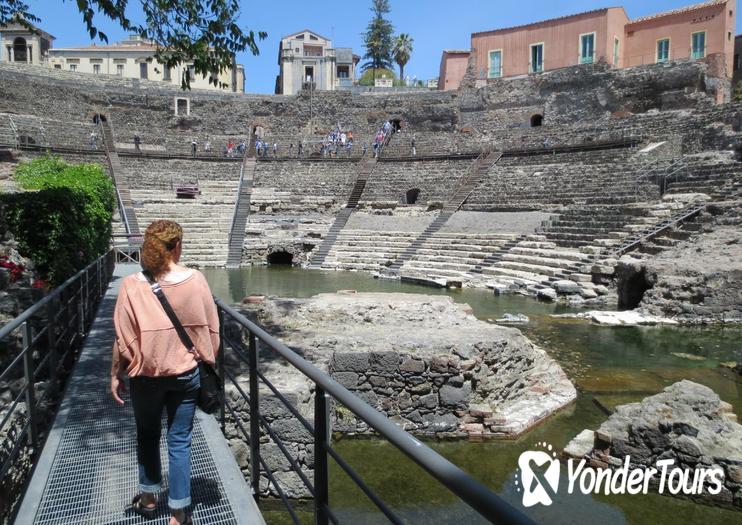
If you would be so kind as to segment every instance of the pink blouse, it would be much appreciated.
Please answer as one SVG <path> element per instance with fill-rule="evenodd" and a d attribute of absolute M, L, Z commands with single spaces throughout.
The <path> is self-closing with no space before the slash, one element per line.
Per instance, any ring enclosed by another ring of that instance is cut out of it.
<path fill-rule="evenodd" d="M 195 368 L 197 360 L 183 345 L 172 323 L 141 273 L 123 278 L 113 317 L 116 337 L 113 347 L 112 375 L 125 370 L 128 376 L 169 376 L 181 374 Z M 182 280 L 175 282 L 160 279 L 160 284 L 173 309 L 191 338 L 201 360 L 213 364 L 219 348 L 219 321 L 216 307 L 208 283 L 201 272 L 194 270 Z"/>

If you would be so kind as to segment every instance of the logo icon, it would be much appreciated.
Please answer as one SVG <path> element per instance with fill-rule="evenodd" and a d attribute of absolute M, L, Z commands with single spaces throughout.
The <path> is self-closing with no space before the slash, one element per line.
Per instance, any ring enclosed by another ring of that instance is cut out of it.
<path fill-rule="evenodd" d="M 535 450 L 523 452 L 518 459 L 519 472 L 516 476 L 516 490 L 520 491 L 522 486 L 523 494 L 522 502 L 525 507 L 531 507 L 537 504 L 547 506 L 551 505 L 558 489 L 560 473 L 560 464 L 552 445 L 540 441 L 537 445 L 545 450 Z"/>

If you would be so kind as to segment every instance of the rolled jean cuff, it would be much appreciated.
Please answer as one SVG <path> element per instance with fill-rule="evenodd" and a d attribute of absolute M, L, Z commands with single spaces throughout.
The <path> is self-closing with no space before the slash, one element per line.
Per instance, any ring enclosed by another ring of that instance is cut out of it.
<path fill-rule="evenodd" d="M 191 505 L 191 496 L 181 499 L 175 499 L 169 498 L 168 501 L 169 508 L 172 510 L 178 510 L 183 509 Z"/>
<path fill-rule="evenodd" d="M 161 483 L 153 484 L 149 485 L 140 483 L 139 488 L 140 492 L 145 493 L 156 493 L 160 491 L 162 486 L 162 484 Z"/>

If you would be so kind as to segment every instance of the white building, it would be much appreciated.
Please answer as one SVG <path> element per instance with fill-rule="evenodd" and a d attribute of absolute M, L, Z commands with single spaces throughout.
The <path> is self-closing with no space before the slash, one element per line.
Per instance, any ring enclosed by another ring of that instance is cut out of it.
<path fill-rule="evenodd" d="M 351 48 L 333 48 L 332 41 L 312 31 L 306 29 L 283 37 L 279 45 L 278 62 L 280 73 L 276 80 L 275 94 L 285 94 L 289 95 L 298 93 L 306 82 L 310 82 L 315 90 L 332 90 L 348 88 L 352 87 L 356 80 L 356 66 L 360 59 L 358 55 L 353 55 Z"/>
<path fill-rule="evenodd" d="M 0 60 L 44 65 L 58 69 L 100 75 L 114 75 L 126 78 L 144 79 L 165 82 L 180 86 L 184 71 L 191 67 L 190 84 L 192 88 L 225 91 L 244 92 L 245 82 L 244 66 L 237 65 L 235 69 L 230 68 L 220 73 L 204 76 L 195 74 L 191 65 L 184 64 L 172 69 L 167 68 L 152 58 L 157 50 L 155 43 L 135 35 L 117 44 L 69 48 L 51 48 L 54 37 L 40 30 L 36 33 L 18 24 L 0 27 L 0 36 L 2 48 Z M 217 85 L 211 82 L 215 77 L 218 81 Z"/>

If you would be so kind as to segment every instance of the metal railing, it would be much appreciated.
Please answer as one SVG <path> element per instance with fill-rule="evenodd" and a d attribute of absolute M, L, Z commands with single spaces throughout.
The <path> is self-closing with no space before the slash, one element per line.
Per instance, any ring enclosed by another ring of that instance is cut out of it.
<path fill-rule="evenodd" d="M 512 524 L 534 524 L 532 520 L 503 500 L 493 492 L 408 433 L 404 431 L 375 409 L 231 307 L 220 300 L 216 300 L 221 326 L 221 349 L 218 361 L 219 372 L 225 383 L 230 382 L 241 399 L 249 408 L 249 417 L 246 422 L 238 415 L 238 401 L 232 401 L 225 396 L 221 411 L 222 430 L 226 433 L 227 413 L 250 448 L 250 480 L 255 500 L 260 498 L 261 469 L 285 506 L 293 522 L 297 525 L 301 523 L 289 499 L 261 454 L 261 435 L 267 435 L 277 446 L 314 500 L 314 523 L 320 525 L 340 523 L 329 505 L 329 479 L 328 462 L 331 457 L 392 524 L 402 524 L 402 520 L 368 485 L 332 446 L 329 409 L 333 400 L 346 408 L 382 437 L 387 440 L 490 522 Z M 260 410 L 259 395 L 259 382 L 265 385 L 300 424 L 314 437 L 314 481 L 310 481 Z M 314 384 L 314 419 L 311 423 L 299 411 L 260 370 L 260 345 L 302 374 Z M 247 393 L 233 372 L 224 366 L 227 348 L 249 370 Z"/>
<path fill-rule="evenodd" d="M 74 354 L 80 347 L 112 276 L 115 263 L 114 251 L 110 250 L 56 288 L 48 295 L 27 309 L 0 329 L 0 343 L 9 350 L 10 360 L 0 373 L 0 383 L 15 384 L 18 388 L 11 388 L 11 399 L 3 410 L 4 414 L 0 423 L 0 434 L 5 437 L 0 443 L 0 479 L 6 480 L 9 471 L 30 445 L 33 455 L 39 452 L 45 423 L 49 415 L 49 406 L 59 389 L 62 375 L 70 366 L 74 358 Z"/>
<path fill-rule="evenodd" d="M 8 117 L 11 130 L 13 132 L 15 143 L 15 147 L 17 150 L 20 144 L 20 139 L 18 129 L 12 117 Z"/>

